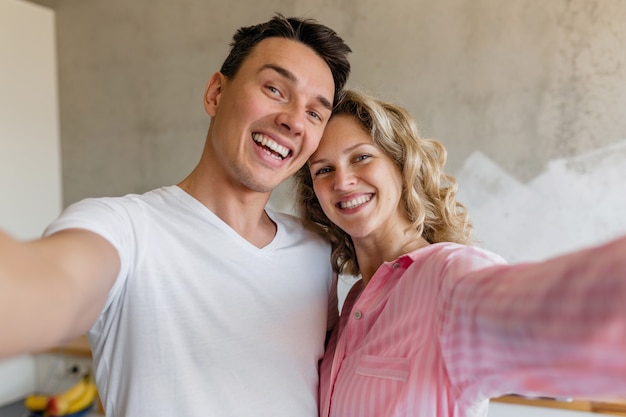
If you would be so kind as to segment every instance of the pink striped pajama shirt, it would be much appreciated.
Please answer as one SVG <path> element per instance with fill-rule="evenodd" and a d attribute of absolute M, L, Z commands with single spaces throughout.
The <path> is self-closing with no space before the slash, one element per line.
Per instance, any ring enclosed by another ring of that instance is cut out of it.
<path fill-rule="evenodd" d="M 483 250 L 449 243 L 438 243 L 402 256 L 395 261 L 383 264 L 364 289 L 357 282 L 346 299 L 339 325 L 333 334 L 321 365 L 320 394 L 321 417 L 399 417 L 411 416 L 434 417 L 486 417 L 489 398 L 511 393 L 533 396 L 580 397 L 595 394 L 626 396 L 626 238 L 602 245 L 539 263 L 507 265 L 501 257 Z"/>

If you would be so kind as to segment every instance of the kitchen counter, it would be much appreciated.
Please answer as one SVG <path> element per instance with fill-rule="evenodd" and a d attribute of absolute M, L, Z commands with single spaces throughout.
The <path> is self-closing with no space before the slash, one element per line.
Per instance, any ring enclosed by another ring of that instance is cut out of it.
<path fill-rule="evenodd" d="M 54 347 L 45 351 L 45 353 L 57 353 L 66 355 L 70 356 L 87 357 L 91 357 L 91 350 L 89 342 L 87 336 L 83 335 L 65 344 Z"/>
<path fill-rule="evenodd" d="M 23 401 L 19 401 L 0 407 L 0 417 L 23 417 L 27 416 L 27 411 L 23 405 Z"/>
<path fill-rule="evenodd" d="M 23 404 L 23 399 L 15 402 L 11 403 L 0 408 L 0 417 L 25 417 L 29 416 L 29 411 L 25 408 Z M 105 416 L 94 411 L 89 413 L 86 417 L 103 417 Z"/>
<path fill-rule="evenodd" d="M 551 399 L 534 399 L 526 398 L 514 395 L 510 395 L 492 399 L 492 402 L 507 404 L 511 404 L 549 408 L 555 408 L 576 411 L 583 411 L 605 415 L 626 416 L 626 401 L 621 399 L 602 401 L 579 399 L 574 399 L 570 401 L 563 401 Z"/>

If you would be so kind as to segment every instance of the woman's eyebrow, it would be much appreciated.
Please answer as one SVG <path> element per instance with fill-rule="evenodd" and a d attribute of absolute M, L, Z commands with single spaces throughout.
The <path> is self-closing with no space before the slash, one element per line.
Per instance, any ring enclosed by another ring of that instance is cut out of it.
<path fill-rule="evenodd" d="M 342 151 L 341 150 L 341 154 L 347 154 L 360 147 L 364 146 L 368 146 L 371 144 L 365 143 L 358 143 L 354 145 L 347 148 Z M 311 160 L 309 162 L 309 166 L 320 163 L 326 163 L 329 161 L 325 158 L 319 158 L 321 159 Z"/>

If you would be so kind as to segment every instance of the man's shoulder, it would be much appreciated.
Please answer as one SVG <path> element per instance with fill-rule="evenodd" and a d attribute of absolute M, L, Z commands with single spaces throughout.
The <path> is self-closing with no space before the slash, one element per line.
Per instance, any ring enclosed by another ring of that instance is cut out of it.
<path fill-rule="evenodd" d="M 287 232 L 292 233 L 298 232 L 296 233 L 318 235 L 308 228 L 305 227 L 303 222 L 300 218 L 293 214 L 289 213 L 266 208 L 266 212 L 271 219 L 280 227 L 284 228 Z"/>
<path fill-rule="evenodd" d="M 168 207 L 174 207 L 169 210 L 175 210 L 176 197 L 172 193 L 169 186 L 149 191 L 143 194 L 128 194 L 121 196 L 88 197 L 73 203 L 66 207 L 56 220 L 50 224 L 46 233 L 50 233 L 61 228 L 77 227 L 90 229 L 100 224 L 122 224 L 133 223 L 139 219 L 144 219 L 150 207 L 157 211 L 162 211 Z"/>
<path fill-rule="evenodd" d="M 73 204 L 80 207 L 97 206 L 106 207 L 116 210 L 141 210 L 148 207 L 159 210 L 178 206 L 182 204 L 182 199 L 178 192 L 178 187 L 174 186 L 166 186 L 164 187 L 156 188 L 143 193 L 130 193 L 122 196 L 104 197 L 88 198 Z"/>
<path fill-rule="evenodd" d="M 316 232 L 306 227 L 300 218 L 293 214 L 274 210 L 266 208 L 266 211 L 272 220 L 276 222 L 279 228 L 280 228 L 292 239 L 298 240 L 303 239 L 311 243 L 315 243 L 324 246 L 329 245 L 329 241 Z"/>
<path fill-rule="evenodd" d="M 175 186 L 166 186 L 157 188 L 141 193 L 130 193 L 122 195 L 112 196 L 86 197 L 71 204 L 70 206 L 80 206 L 93 204 L 112 205 L 120 205 L 131 204 L 143 201 L 147 202 L 155 200 L 173 200 L 175 195 Z"/>
<path fill-rule="evenodd" d="M 294 215 L 286 212 L 280 211 L 267 207 L 265 210 L 272 220 L 279 222 L 283 224 L 292 226 L 294 227 L 303 228 L 303 225 L 301 219 Z"/>

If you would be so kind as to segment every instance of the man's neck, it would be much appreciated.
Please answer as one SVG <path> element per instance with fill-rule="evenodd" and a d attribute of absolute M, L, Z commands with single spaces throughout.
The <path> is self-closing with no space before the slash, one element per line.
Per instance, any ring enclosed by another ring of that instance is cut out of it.
<path fill-rule="evenodd" d="M 212 181 L 194 171 L 186 178 L 177 185 L 209 209 L 236 232 L 252 244 L 260 248 L 264 247 L 272 241 L 276 233 L 276 226 L 265 212 L 265 207 L 269 199 L 270 193 L 261 193 L 241 188 L 237 189 Z"/>

